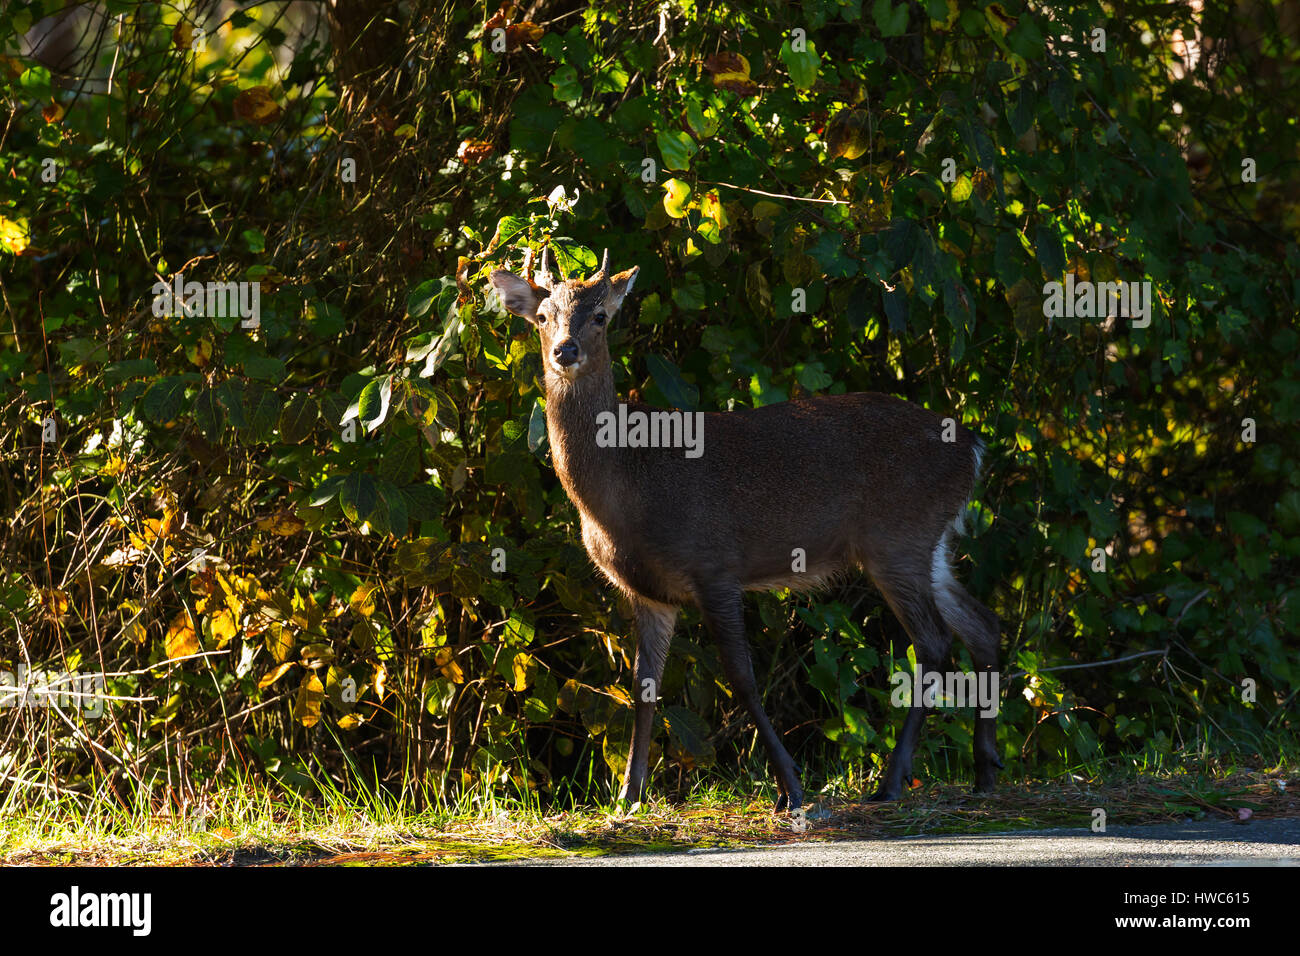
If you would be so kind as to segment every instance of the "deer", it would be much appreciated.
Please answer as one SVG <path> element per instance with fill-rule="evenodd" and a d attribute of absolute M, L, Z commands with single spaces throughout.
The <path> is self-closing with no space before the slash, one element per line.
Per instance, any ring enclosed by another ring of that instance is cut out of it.
<path fill-rule="evenodd" d="M 911 640 L 919 670 L 937 674 L 956 634 L 969 651 L 976 672 L 997 676 L 999 619 L 955 580 L 951 554 L 987 448 L 974 432 L 915 404 L 880 392 L 819 395 L 749 409 L 692 413 L 702 417 L 702 453 L 692 456 L 669 443 L 601 442 L 601 430 L 619 411 L 607 338 L 609 323 L 633 288 L 639 266 L 611 275 L 608 250 L 592 278 L 551 278 L 546 247 L 534 279 L 498 267 L 489 279 L 506 310 L 531 322 L 540 337 L 548 441 L 555 471 L 580 517 L 582 541 L 591 560 L 630 605 L 635 637 L 633 733 L 618 803 L 635 807 L 646 795 L 655 706 L 678 614 L 684 606 L 695 606 L 716 644 L 725 679 L 753 722 L 766 751 L 778 795 L 775 812 L 798 812 L 805 800 L 798 770 L 764 710 L 754 675 L 743 615 L 743 593 L 787 588 L 800 593 L 822 587 L 843 572 L 865 571 Z M 896 801 L 912 784 L 912 756 L 933 699 L 914 696 L 873 801 Z M 992 792 L 998 767 L 995 706 L 977 711 L 973 746 L 976 792 Z M 664 413 L 641 403 L 626 403 L 625 415 Z"/>

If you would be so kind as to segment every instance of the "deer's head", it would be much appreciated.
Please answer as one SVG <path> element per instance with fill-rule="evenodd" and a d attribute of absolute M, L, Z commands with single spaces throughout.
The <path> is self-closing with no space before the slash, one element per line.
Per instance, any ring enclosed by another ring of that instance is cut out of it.
<path fill-rule="evenodd" d="M 606 338 L 606 326 L 633 286 L 638 267 L 610 276 L 607 249 L 599 271 L 588 280 L 577 278 L 553 280 L 549 274 L 547 249 L 533 282 L 505 269 L 494 270 L 489 279 L 509 311 L 531 321 L 539 330 L 542 359 L 548 378 L 555 377 L 570 383 L 596 370 L 609 368 L 610 360 Z"/>

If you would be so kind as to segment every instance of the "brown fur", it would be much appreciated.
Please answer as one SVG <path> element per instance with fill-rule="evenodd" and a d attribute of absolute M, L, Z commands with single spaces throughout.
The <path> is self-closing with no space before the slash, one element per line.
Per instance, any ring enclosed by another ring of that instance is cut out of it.
<path fill-rule="evenodd" d="M 982 443 L 967 429 L 957 425 L 954 441 L 944 441 L 942 417 L 898 398 L 875 393 L 822 396 L 740 411 L 703 415 L 703 456 L 687 458 L 681 448 L 600 447 L 596 441 L 598 413 L 618 410 L 605 329 L 636 277 L 635 270 L 554 284 L 544 273 L 539 286 L 499 269 L 491 277 L 509 309 L 538 324 L 545 370 L 548 435 L 556 471 L 581 516 L 583 541 L 592 560 L 630 600 L 637 618 L 637 720 L 623 793 L 639 800 L 645 783 L 654 702 L 678 606 L 696 604 L 717 640 L 728 679 L 754 719 L 775 766 L 781 806 L 798 807 L 803 795 L 792 763 L 763 712 L 753 680 L 740 603 L 742 590 L 813 587 L 844 569 L 863 568 L 872 576 L 917 646 L 918 658 L 927 669 L 937 669 L 950 647 L 950 627 L 964 640 L 982 671 L 997 667 L 997 619 L 964 591 L 947 570 L 947 546 L 976 480 Z M 879 796 L 898 798 L 925 709 L 910 711 Z M 991 788 L 997 759 L 992 718 L 979 718 L 976 737 L 977 785 Z M 796 548 L 807 557 L 804 571 L 792 570 Z M 651 411 L 650 407 L 629 403 L 629 410 Z"/>

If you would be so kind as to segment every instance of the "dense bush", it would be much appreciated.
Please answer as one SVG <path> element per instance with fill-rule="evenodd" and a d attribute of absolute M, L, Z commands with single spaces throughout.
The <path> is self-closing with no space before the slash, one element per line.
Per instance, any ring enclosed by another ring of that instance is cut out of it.
<path fill-rule="evenodd" d="M 311 5 L 194 3 L 187 9 L 109 0 L 54 20 L 50 1 L 8 4 L 0 19 L 4 176 L 0 183 L 4 496 L 0 527 L 0 668 L 107 674 L 114 700 L 100 719 L 42 709 L 8 710 L 0 724 L 0 787 L 76 788 L 164 779 L 186 793 L 251 768 L 299 789 L 349 772 L 414 792 L 497 785 L 597 796 L 623 768 L 630 728 L 630 635 L 626 614 L 580 550 L 576 514 L 548 466 L 535 335 L 486 296 L 486 272 L 548 243 L 567 271 L 592 271 L 604 246 L 617 269 L 640 264 L 637 292 L 611 331 L 619 393 L 692 409 L 758 406 L 809 393 L 884 390 L 961 417 L 992 446 L 959 573 L 1005 623 L 1001 745 L 1013 774 L 1278 751 L 1293 732 L 1300 567 L 1298 150 L 1294 3 L 1041 5 L 871 2 L 613 4 L 542 0 L 530 13 L 424 1 L 366 4 L 324 23 Z M 907 666 L 905 634 L 864 581 L 814 596 L 760 595 L 750 603 L 759 678 L 773 719 L 815 779 L 857 787 L 894 743 L 889 674 Z M 663 690 L 662 767 L 688 772 L 750 759 L 752 737 L 696 616 L 677 635 Z M 1047 281 L 1149 281 L 1151 321 L 1048 313 Z M 176 278 L 260 284 L 260 320 L 154 308 Z M 952 711 L 931 722 L 920 764 L 945 775 L 967 772 L 972 714 Z"/>

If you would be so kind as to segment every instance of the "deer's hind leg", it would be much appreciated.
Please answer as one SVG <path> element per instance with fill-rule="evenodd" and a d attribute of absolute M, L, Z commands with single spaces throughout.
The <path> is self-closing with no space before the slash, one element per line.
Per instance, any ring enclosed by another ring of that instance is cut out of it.
<path fill-rule="evenodd" d="M 1000 704 L 1000 695 L 997 680 L 1000 635 L 998 619 L 993 612 L 970 595 L 952 576 L 946 553 L 936 553 L 932 576 L 939 612 L 947 624 L 968 649 L 976 672 L 978 697 L 974 739 L 975 792 L 987 793 L 994 789 L 997 768 L 1004 767 L 996 746 L 996 714 Z"/>
<path fill-rule="evenodd" d="M 928 673 L 939 671 L 948 658 L 952 637 L 942 618 L 931 588 L 928 568 L 921 574 L 907 574 L 896 568 L 892 573 L 878 571 L 873 577 L 891 609 L 911 638 L 922 682 Z M 884 779 L 871 799 L 875 801 L 891 801 L 900 799 L 912 780 L 913 753 L 926 717 L 932 709 L 924 700 L 914 699 L 888 763 Z"/>

